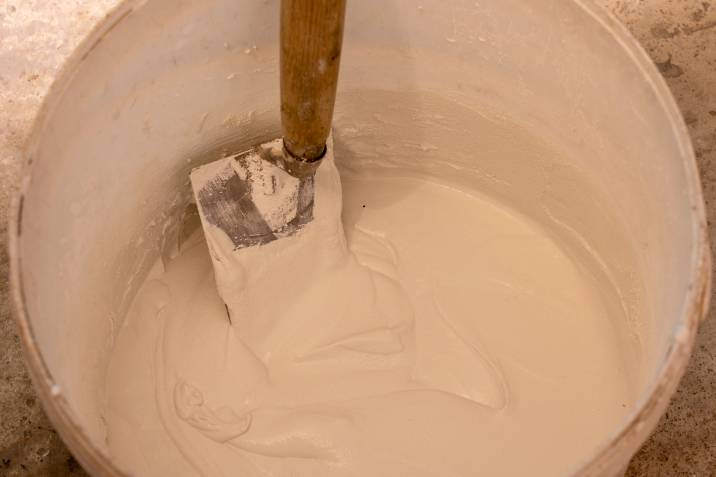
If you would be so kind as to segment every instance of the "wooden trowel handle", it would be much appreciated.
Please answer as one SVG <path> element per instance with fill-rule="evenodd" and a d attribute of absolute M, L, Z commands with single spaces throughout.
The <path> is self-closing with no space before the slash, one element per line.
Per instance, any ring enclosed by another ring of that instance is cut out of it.
<path fill-rule="evenodd" d="M 307 162 L 318 160 L 324 155 L 326 142 L 330 129 L 334 106 L 341 51 L 346 0 L 281 0 L 280 56 L 281 112 L 284 144 L 289 153 L 295 157 Z"/>

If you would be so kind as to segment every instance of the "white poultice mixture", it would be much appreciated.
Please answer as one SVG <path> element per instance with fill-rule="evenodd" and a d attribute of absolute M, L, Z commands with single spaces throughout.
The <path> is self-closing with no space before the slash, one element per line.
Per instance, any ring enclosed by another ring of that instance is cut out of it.
<path fill-rule="evenodd" d="M 132 476 L 427 476 L 568 475 L 608 436 L 632 399 L 616 337 L 601 296 L 588 275 L 536 224 L 488 199 L 419 178 L 346 175 L 342 182 L 330 156 L 317 171 L 314 221 L 293 236 L 221 257 L 216 281 L 208 250 L 217 253 L 221 233 L 195 233 L 170 263 L 159 262 L 136 297 L 117 340 L 108 370 L 106 411 L 107 443 L 114 460 Z"/>

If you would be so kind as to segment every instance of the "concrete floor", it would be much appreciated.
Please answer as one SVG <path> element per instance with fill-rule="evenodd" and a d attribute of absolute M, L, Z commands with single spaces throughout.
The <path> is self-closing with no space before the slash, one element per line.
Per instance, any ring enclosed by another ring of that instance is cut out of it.
<path fill-rule="evenodd" d="M 20 161 L 20 149 L 41 100 L 62 62 L 88 30 L 118 0 L 0 0 L 0 233 L 4 243 L 9 196 L 15 187 Z M 712 237 L 716 237 L 716 63 L 716 0 L 594 0 L 615 14 L 642 43 L 661 71 L 673 92 L 689 127 L 701 172 Z M 673 401 L 655 433 L 633 460 L 627 476 L 716 476 L 716 319 L 712 316 L 702 326 L 690 366 Z M 24 367 L 19 341 L 9 312 L 7 282 L 0 281 L 0 476 L 49 476 L 86 475 L 65 447 L 43 413 Z M 7 274 L 6 244 L 0 243 L 0 277 Z"/>

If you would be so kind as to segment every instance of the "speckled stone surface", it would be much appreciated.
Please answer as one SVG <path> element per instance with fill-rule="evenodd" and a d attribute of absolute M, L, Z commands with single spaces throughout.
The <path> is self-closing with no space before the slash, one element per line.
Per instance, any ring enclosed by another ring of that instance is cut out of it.
<path fill-rule="evenodd" d="M 65 447 L 43 413 L 25 369 L 14 324 L 9 314 L 5 236 L 9 197 L 15 186 L 20 163 L 19 152 L 41 100 L 62 62 L 87 32 L 119 0 L 0 0 L 0 234 L 0 350 L 0 476 L 47 476 L 86 475 Z M 702 176 L 712 238 L 716 236 L 716 76 L 716 0 L 594 0 L 615 14 L 642 43 L 657 65 L 671 88 L 689 127 Z M 716 476 L 716 317 L 711 316 L 701 327 L 692 361 L 674 399 L 656 431 L 633 460 L 627 476 Z"/>

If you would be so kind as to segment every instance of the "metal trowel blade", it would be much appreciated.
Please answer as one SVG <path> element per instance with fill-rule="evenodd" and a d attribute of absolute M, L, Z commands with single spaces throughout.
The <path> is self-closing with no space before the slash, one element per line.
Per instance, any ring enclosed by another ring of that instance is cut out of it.
<path fill-rule="evenodd" d="M 296 162 L 284 152 L 282 139 L 277 139 L 244 152 L 195 168 L 190 176 L 193 191 L 203 228 L 207 232 L 210 227 L 220 229 L 229 238 L 234 250 L 262 245 L 295 233 L 312 220 L 314 201 L 314 176 L 318 163 L 308 164 Z"/>

